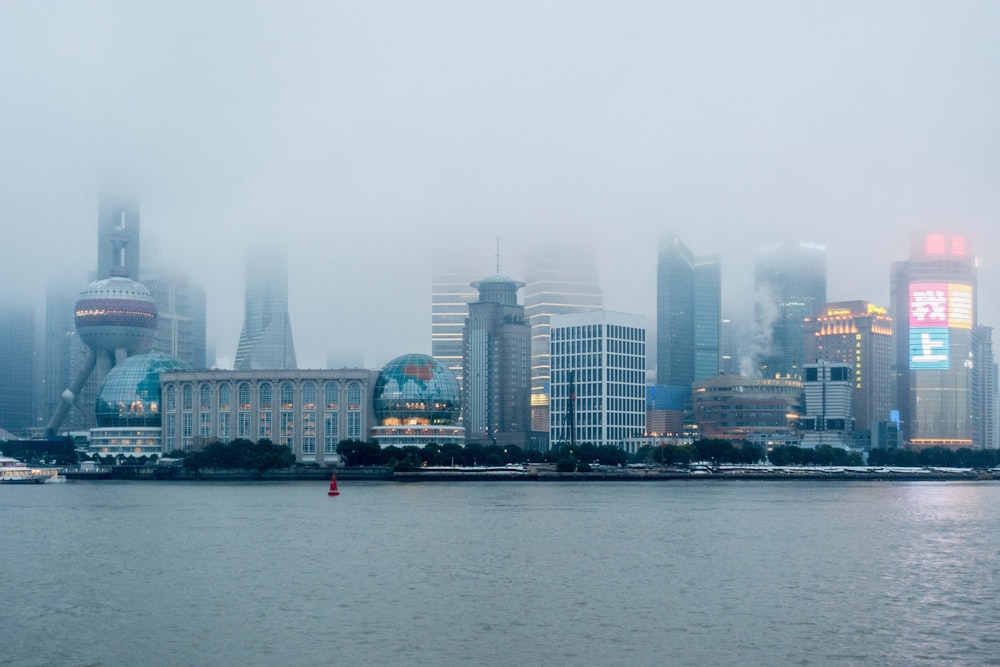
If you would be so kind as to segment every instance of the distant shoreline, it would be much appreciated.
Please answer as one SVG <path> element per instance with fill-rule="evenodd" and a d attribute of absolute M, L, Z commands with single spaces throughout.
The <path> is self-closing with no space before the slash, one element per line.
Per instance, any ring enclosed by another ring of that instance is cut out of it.
<path fill-rule="evenodd" d="M 728 481 L 993 481 L 1000 479 L 1000 473 L 961 469 L 931 469 L 854 468 L 848 469 L 832 467 L 828 470 L 815 467 L 802 468 L 788 467 L 753 470 L 731 469 L 687 471 L 667 468 L 651 468 L 607 470 L 588 472 L 561 472 L 530 466 L 524 469 L 506 470 L 491 469 L 475 470 L 468 469 L 396 472 L 387 467 L 353 468 L 339 468 L 335 470 L 339 481 L 394 481 L 408 483 L 435 482 L 478 482 L 501 481 L 542 482 L 678 482 L 703 480 Z M 328 468 L 294 468 L 261 472 L 249 470 L 211 470 L 191 471 L 177 467 L 145 466 L 114 466 L 91 472 L 63 470 L 62 474 L 71 481 L 207 481 L 211 482 L 282 481 L 329 481 L 332 471 Z"/>

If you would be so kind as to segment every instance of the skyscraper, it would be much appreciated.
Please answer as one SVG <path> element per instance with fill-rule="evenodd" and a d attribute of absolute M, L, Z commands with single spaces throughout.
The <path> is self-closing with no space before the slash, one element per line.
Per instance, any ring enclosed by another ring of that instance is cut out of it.
<path fill-rule="evenodd" d="M 998 428 L 998 369 L 993 352 L 992 339 L 993 327 L 977 326 L 973 330 L 973 373 L 972 390 L 973 412 L 973 445 L 978 448 L 993 449 L 1000 447 Z"/>
<path fill-rule="evenodd" d="M 807 363 L 818 361 L 847 363 L 852 368 L 853 412 L 856 430 L 874 429 L 878 423 L 890 421 L 890 411 L 896 408 L 892 350 L 893 324 L 885 309 L 865 301 L 846 301 L 825 304 L 816 317 L 808 318 L 805 323 L 805 358 Z"/>
<path fill-rule="evenodd" d="M 272 251 L 264 251 L 249 257 L 247 264 L 245 286 L 245 315 L 233 370 L 265 370 L 296 369 L 296 361 L 288 308 L 288 286 L 287 269 L 283 254 Z"/>
<path fill-rule="evenodd" d="M 676 235 L 670 235 L 661 242 L 657 268 L 657 328 L 656 337 L 657 359 L 657 386 L 675 387 L 683 396 L 690 396 L 692 382 L 715 376 L 719 371 L 721 311 L 721 265 L 717 255 L 696 257 Z"/>
<path fill-rule="evenodd" d="M 185 273 L 174 271 L 163 270 L 145 275 L 142 281 L 150 291 L 157 305 L 157 328 L 149 347 L 151 351 L 163 352 L 195 369 L 206 369 L 206 300 L 204 290 Z"/>
<path fill-rule="evenodd" d="M 473 283 L 479 294 L 479 300 L 469 304 L 469 315 L 464 329 L 463 344 L 463 410 L 467 441 L 525 446 L 530 425 L 530 329 L 523 308 L 517 301 L 517 291 L 525 284 L 498 274 Z"/>
<path fill-rule="evenodd" d="M 976 269 L 975 260 L 963 236 L 938 233 L 914 236 L 909 259 L 892 264 L 891 308 L 896 328 L 896 362 L 903 434 L 904 439 L 910 447 L 944 446 L 957 448 L 972 446 L 974 439 L 974 407 L 972 389 L 974 371 L 973 330 L 976 325 Z"/>
<path fill-rule="evenodd" d="M 0 389 L 0 428 L 25 438 L 28 429 L 34 426 L 34 311 L 29 305 L 6 301 L 0 304 Z"/>
<path fill-rule="evenodd" d="M 826 301 L 826 250 L 824 245 L 803 242 L 795 244 L 777 244 L 761 248 L 756 258 L 755 283 L 755 316 L 759 332 L 769 344 L 760 361 L 760 372 L 765 377 L 788 377 L 801 380 L 801 368 L 804 361 L 804 319 L 813 316 Z"/>
<path fill-rule="evenodd" d="M 461 387 L 463 370 L 463 330 L 468 313 L 468 304 L 477 299 L 477 291 L 471 286 L 476 276 L 471 272 L 462 270 L 454 261 L 436 259 L 432 282 L 432 294 L 431 355 L 454 373 Z"/>
<path fill-rule="evenodd" d="M 531 328 L 531 415 L 532 431 L 549 431 L 549 400 L 550 366 L 549 360 L 550 320 L 552 316 L 603 308 L 603 298 L 598 276 L 597 264 L 592 254 L 565 246 L 550 246 L 535 251 L 528 260 L 524 298 L 525 313 Z"/>

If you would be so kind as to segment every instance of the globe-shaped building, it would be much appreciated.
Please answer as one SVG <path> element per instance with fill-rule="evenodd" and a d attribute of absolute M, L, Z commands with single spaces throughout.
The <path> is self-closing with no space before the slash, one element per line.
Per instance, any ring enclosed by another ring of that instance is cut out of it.
<path fill-rule="evenodd" d="M 372 428 L 372 436 L 383 446 L 425 445 L 432 442 L 438 444 L 464 444 L 464 429 L 457 425 L 461 410 L 460 388 L 457 379 L 447 367 L 432 357 L 422 354 L 409 354 L 395 358 L 384 366 L 374 388 L 374 411 L 378 426 Z"/>
<path fill-rule="evenodd" d="M 160 427 L 161 413 L 160 373 L 190 369 L 189 365 L 166 354 L 158 352 L 150 352 L 129 357 L 109 371 L 100 388 L 95 408 L 97 422 L 100 428 L 129 427 Z"/>
<path fill-rule="evenodd" d="M 458 420 L 460 413 L 460 392 L 457 379 L 449 369 L 431 356 L 420 354 L 409 354 L 395 358 L 384 366 L 374 388 L 375 417 L 381 425 L 409 424 L 414 425 L 454 425 Z"/>
<path fill-rule="evenodd" d="M 123 348 L 130 353 L 145 349 L 155 330 L 157 312 L 155 300 L 146 287 L 140 283 L 124 277 L 112 277 L 92 282 L 86 286 L 79 296 L 75 310 L 75 326 L 81 339 L 90 349 L 112 351 Z"/>

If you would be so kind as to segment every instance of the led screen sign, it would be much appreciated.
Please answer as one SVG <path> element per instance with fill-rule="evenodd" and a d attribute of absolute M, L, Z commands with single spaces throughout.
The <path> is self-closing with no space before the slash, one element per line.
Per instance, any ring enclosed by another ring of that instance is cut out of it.
<path fill-rule="evenodd" d="M 910 331 L 909 350 L 911 370 L 949 370 L 949 361 L 950 347 L 949 330 L 945 328 L 912 328 Z"/>
<path fill-rule="evenodd" d="M 909 324 L 911 328 L 935 328 L 944 327 L 964 329 L 971 329 L 973 321 L 972 290 L 971 285 L 956 283 L 910 283 L 910 307 Z"/>

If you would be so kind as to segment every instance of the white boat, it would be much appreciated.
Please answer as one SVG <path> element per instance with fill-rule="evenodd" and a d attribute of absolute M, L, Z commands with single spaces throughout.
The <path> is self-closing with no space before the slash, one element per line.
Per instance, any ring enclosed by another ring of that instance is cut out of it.
<path fill-rule="evenodd" d="M 59 476 L 58 470 L 50 469 L 29 468 L 26 464 L 14 458 L 3 456 L 0 451 L 0 484 L 35 484 L 65 481 L 64 477 Z"/>

